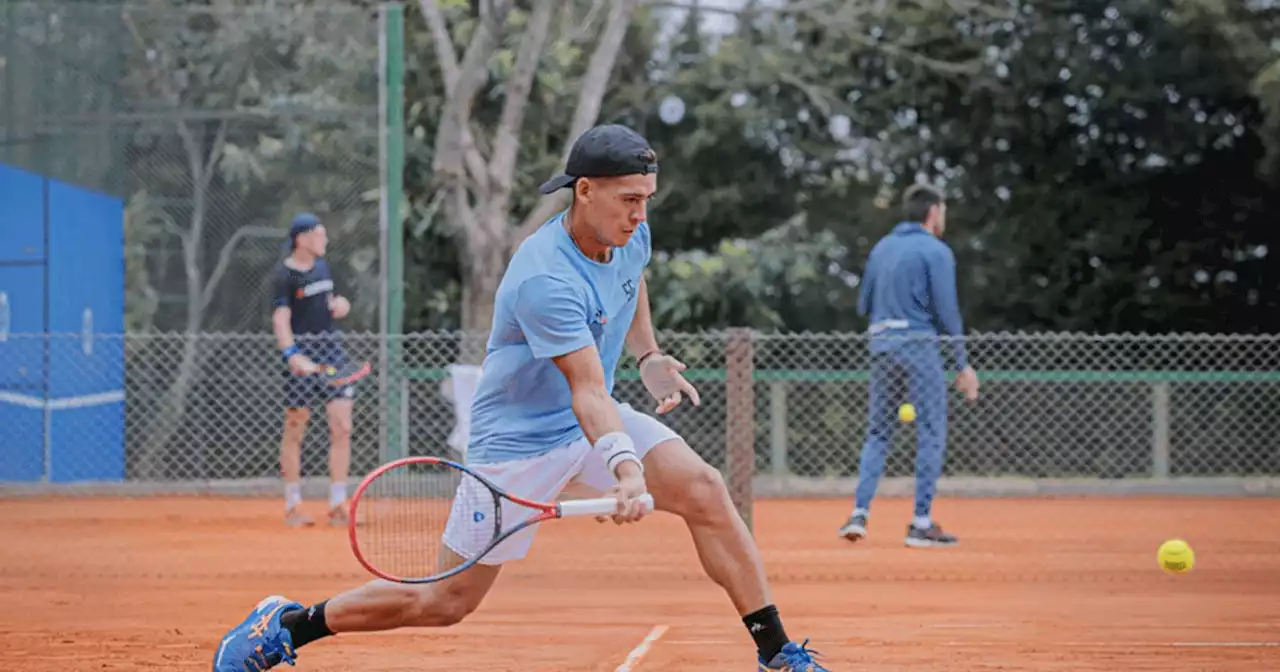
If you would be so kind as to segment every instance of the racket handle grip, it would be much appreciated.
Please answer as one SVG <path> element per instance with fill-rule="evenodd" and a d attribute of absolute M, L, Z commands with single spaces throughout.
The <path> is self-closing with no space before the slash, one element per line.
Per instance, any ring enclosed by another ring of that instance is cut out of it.
<path fill-rule="evenodd" d="M 611 497 L 603 498 L 563 501 L 559 504 L 562 517 L 613 515 L 617 512 L 617 500 Z M 654 501 L 652 495 L 645 493 L 636 498 L 643 503 L 648 512 L 652 512 L 654 508 Z"/>

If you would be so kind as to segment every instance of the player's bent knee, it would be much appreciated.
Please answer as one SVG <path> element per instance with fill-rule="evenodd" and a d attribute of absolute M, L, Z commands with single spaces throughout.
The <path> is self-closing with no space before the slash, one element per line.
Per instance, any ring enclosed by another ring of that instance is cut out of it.
<path fill-rule="evenodd" d="M 461 602 L 446 602 L 432 605 L 432 609 L 421 611 L 417 625 L 427 627 L 447 627 L 459 624 L 474 611 L 474 607 Z"/>
<path fill-rule="evenodd" d="M 307 409 L 300 409 L 292 408 L 286 410 L 285 417 L 285 430 L 288 432 L 300 432 L 304 431 L 310 416 L 310 411 Z"/>
<path fill-rule="evenodd" d="M 667 495 L 668 507 L 690 524 L 712 525 L 728 521 L 733 509 L 724 480 L 719 471 L 704 463 L 689 471 L 681 487 L 674 493 Z"/>
<path fill-rule="evenodd" d="M 444 581 L 417 591 L 412 615 L 409 619 L 411 625 L 422 627 L 446 627 L 458 624 L 477 609 L 483 596 L 483 592 L 478 595 L 465 582 L 451 581 Z"/>

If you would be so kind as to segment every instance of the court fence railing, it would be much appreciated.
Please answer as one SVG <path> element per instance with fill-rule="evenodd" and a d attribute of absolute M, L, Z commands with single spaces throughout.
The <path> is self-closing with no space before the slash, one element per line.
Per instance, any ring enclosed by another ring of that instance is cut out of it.
<path fill-rule="evenodd" d="M 946 462 L 940 493 L 981 496 L 1063 494 L 1275 495 L 1280 487 L 1280 335 L 1095 335 L 1062 333 L 969 334 L 963 342 L 982 383 L 979 402 L 965 403 L 946 376 Z M 277 493 L 285 371 L 271 334 L 8 334 L 0 340 L 0 492 L 176 492 Z M 711 464 L 720 469 L 744 514 L 755 498 L 845 496 L 851 494 L 868 425 L 871 358 L 865 334 L 779 334 L 739 330 L 660 334 L 664 348 L 688 367 L 685 376 L 700 390 L 701 406 L 683 405 L 662 418 Z M 348 333 L 341 337 L 349 359 L 372 361 L 378 370 L 360 385 L 353 410 L 352 478 L 406 454 L 464 458 L 468 400 L 478 372 L 477 362 L 461 362 L 463 333 L 433 332 L 391 337 Z M 913 486 L 916 433 L 938 412 L 920 407 L 914 423 L 898 420 L 896 397 L 890 408 L 891 448 L 880 493 L 908 494 Z M 327 423 L 323 412 L 315 412 L 304 442 L 304 475 L 320 484 L 326 477 Z M 616 373 L 615 399 L 650 414 L 654 406 L 629 355 Z M 951 343 L 914 346 L 932 349 L 950 369 Z M 911 389 L 908 375 L 892 389 Z"/>

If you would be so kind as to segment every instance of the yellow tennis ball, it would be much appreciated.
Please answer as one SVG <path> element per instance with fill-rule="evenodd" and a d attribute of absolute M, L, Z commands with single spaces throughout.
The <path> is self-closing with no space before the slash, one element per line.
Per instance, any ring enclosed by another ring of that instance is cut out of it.
<path fill-rule="evenodd" d="M 905 403 L 900 406 L 898 413 L 899 418 L 902 422 L 911 423 L 916 417 L 916 410 L 912 404 L 908 403 Z"/>
<path fill-rule="evenodd" d="M 1159 566 L 1167 572 L 1177 574 L 1188 572 L 1194 567 L 1195 561 L 1194 552 L 1186 542 L 1180 539 L 1173 539 L 1165 542 L 1160 546 L 1157 554 Z"/>

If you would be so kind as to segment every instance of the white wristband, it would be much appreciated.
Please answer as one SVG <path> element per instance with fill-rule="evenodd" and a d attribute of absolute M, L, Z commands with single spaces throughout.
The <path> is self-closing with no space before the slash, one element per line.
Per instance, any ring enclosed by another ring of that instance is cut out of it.
<path fill-rule="evenodd" d="M 634 461 L 643 473 L 643 465 L 635 451 L 633 442 L 628 435 L 622 432 L 612 432 L 601 437 L 594 445 L 595 449 L 601 452 L 610 473 L 614 474 L 617 466 L 626 461 Z"/>

